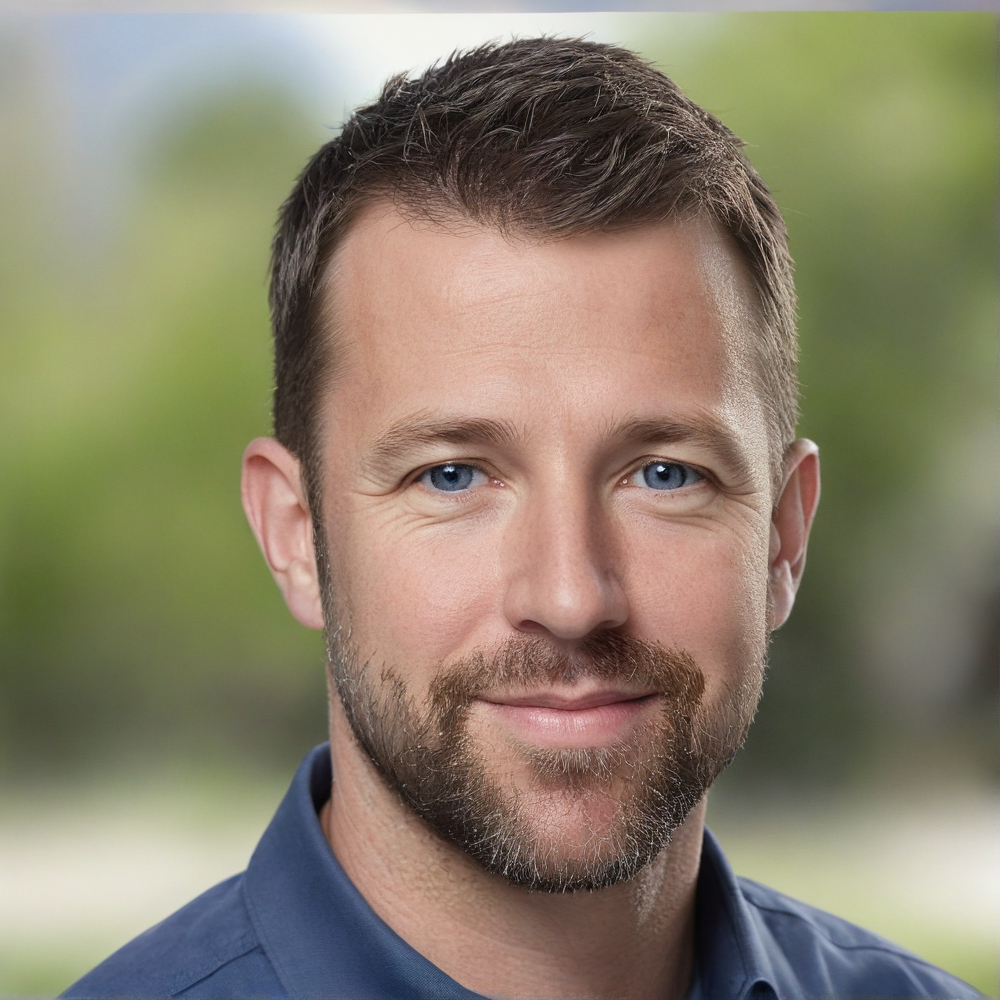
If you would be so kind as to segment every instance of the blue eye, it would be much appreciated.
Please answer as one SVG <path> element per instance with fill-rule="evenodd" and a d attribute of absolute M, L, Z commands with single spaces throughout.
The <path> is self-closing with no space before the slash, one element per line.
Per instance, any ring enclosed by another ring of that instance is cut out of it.
<path fill-rule="evenodd" d="M 675 490 L 700 480 L 702 476 L 693 469 L 683 464 L 659 461 L 648 464 L 641 469 L 638 474 L 643 484 L 654 490 L 666 491 Z"/>
<path fill-rule="evenodd" d="M 462 464 L 445 464 L 431 467 L 419 477 L 419 481 L 433 491 L 442 492 L 462 492 L 485 481 L 485 474 L 479 469 L 473 466 Z"/>

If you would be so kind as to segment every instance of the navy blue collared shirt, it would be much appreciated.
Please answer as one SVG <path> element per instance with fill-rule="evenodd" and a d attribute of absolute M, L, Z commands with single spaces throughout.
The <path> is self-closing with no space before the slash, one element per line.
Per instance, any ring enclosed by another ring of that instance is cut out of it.
<path fill-rule="evenodd" d="M 328 746 L 318 747 L 307 756 L 244 873 L 217 885 L 121 949 L 64 993 L 65 1000 L 120 998 L 211 1000 L 336 1000 L 476 1000 L 479 995 L 465 989 L 412 948 L 375 914 L 342 870 L 324 837 L 316 815 L 329 796 L 332 776 Z M 697 889 L 695 974 L 688 1000 L 805 1000 L 809 998 L 944 998 L 962 1000 L 981 996 L 972 987 L 879 937 L 751 881 L 735 877 L 713 836 L 706 830 Z"/>

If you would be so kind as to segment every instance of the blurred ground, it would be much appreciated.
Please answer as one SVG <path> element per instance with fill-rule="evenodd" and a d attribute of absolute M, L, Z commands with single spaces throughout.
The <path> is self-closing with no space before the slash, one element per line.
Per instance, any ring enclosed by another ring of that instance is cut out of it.
<path fill-rule="evenodd" d="M 216 882 L 242 869 L 285 788 L 280 781 L 224 786 L 163 781 L 136 788 L 79 788 L 20 797 L 0 820 L 0 996 L 53 996 L 117 947 Z M 901 800 L 849 797 L 735 807 L 724 801 L 713 806 L 711 821 L 737 871 L 871 928 L 952 971 L 991 995 L 998 995 L 997 930 L 1000 925 L 1000 856 L 996 850 L 1000 803 L 993 795 L 969 789 Z"/>
<path fill-rule="evenodd" d="M 1000 852 L 996 849 L 1000 826 L 1000 800 L 991 791 L 968 789 L 920 793 L 919 797 L 839 796 L 807 803 L 791 801 L 755 808 L 744 803 L 736 810 L 723 801 L 710 811 L 710 824 L 725 848 L 736 871 L 878 932 L 970 982 L 990 996 L 1000 996 Z"/>

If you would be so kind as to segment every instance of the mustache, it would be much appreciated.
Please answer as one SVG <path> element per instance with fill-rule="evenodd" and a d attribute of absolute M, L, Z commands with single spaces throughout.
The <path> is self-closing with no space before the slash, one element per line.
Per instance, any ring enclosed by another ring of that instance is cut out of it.
<path fill-rule="evenodd" d="M 428 692 L 432 709 L 443 716 L 463 711 L 470 703 L 489 694 L 548 684 L 571 684 L 582 679 L 594 679 L 657 694 L 690 708 L 700 701 L 705 689 L 705 677 L 689 652 L 631 636 L 610 632 L 589 636 L 572 652 L 561 650 L 539 636 L 512 636 L 491 652 L 477 651 L 453 664 L 433 679 Z"/>

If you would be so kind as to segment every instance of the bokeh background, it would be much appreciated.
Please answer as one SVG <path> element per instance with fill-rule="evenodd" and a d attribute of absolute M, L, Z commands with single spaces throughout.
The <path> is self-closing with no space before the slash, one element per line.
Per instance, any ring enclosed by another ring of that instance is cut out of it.
<path fill-rule="evenodd" d="M 799 605 L 776 639 L 763 707 L 744 753 L 713 794 L 712 821 L 739 870 L 873 927 L 995 994 L 1000 872 L 996 711 L 1000 526 L 997 509 L 997 19 L 989 13 L 707 15 L 62 15 L 0 18 L 0 995 L 53 995 L 115 947 L 210 884 L 241 868 L 300 757 L 325 735 L 321 642 L 290 620 L 258 554 L 237 502 L 241 448 L 269 428 L 269 337 L 265 298 L 267 250 L 277 207 L 310 153 L 390 74 L 482 40 L 545 31 L 622 42 L 645 53 L 742 136 L 788 218 L 801 298 L 803 433 L 821 443 L 825 489 Z"/>

